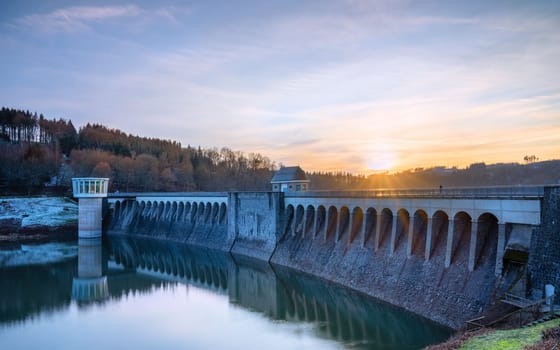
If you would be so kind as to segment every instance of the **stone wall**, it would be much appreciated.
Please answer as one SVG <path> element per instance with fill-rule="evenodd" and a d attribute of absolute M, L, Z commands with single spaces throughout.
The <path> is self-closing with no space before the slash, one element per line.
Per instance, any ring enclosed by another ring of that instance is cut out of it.
<path fill-rule="evenodd" d="M 151 207 L 141 206 L 135 199 L 130 199 L 113 206 L 105 217 L 104 225 L 108 234 L 135 235 L 181 242 L 226 251 L 230 250 L 231 244 L 227 236 L 227 216 L 220 217 L 212 211 L 204 210 L 179 211 L 174 204 L 155 205 Z"/>
<path fill-rule="evenodd" d="M 232 253 L 244 255 L 267 261 L 269 260 L 276 246 L 276 244 L 281 234 L 280 229 L 283 225 L 281 219 L 283 216 L 283 193 L 277 192 L 245 192 L 241 193 L 230 193 L 228 201 L 228 212 L 229 216 L 228 227 L 228 241 L 233 242 L 231 250 Z"/>
<path fill-rule="evenodd" d="M 492 298 L 497 280 L 494 273 L 495 261 L 496 256 L 495 252 L 481 259 L 473 272 L 468 270 L 468 239 L 459 243 L 458 252 L 449 268 L 445 268 L 445 242 L 440 242 L 435 245 L 434 252 L 430 260 L 426 261 L 423 255 L 407 255 L 405 240 L 401 240 L 392 255 L 389 242 L 382 243 L 380 249 L 375 251 L 371 237 L 363 247 L 358 239 L 350 240 L 347 234 L 338 241 L 332 237 L 326 239 L 322 236 L 304 236 L 287 234 L 279 243 L 271 260 L 272 263 L 297 269 L 352 288 L 415 313 L 452 328 L 460 328 L 466 320 L 473 318 L 481 312 Z"/>
<path fill-rule="evenodd" d="M 551 284 L 555 286 L 557 290 L 560 288 L 560 187 L 557 186 L 553 187 L 545 187 L 544 196 L 542 203 L 542 211 L 541 226 L 533 231 L 529 256 L 528 270 L 529 274 L 528 279 L 529 288 L 533 298 L 540 298 L 544 297 L 543 292 L 545 284 Z"/>

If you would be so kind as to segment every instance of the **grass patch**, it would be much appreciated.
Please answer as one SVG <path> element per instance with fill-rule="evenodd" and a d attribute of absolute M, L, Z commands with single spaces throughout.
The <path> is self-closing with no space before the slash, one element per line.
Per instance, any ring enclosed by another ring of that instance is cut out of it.
<path fill-rule="evenodd" d="M 542 330 L 560 326 L 560 319 L 555 319 L 532 327 L 507 330 L 500 330 L 474 337 L 466 341 L 459 349 L 462 350 L 478 350 L 482 349 L 495 350 L 523 350 L 526 346 L 530 346 L 542 339 Z"/>

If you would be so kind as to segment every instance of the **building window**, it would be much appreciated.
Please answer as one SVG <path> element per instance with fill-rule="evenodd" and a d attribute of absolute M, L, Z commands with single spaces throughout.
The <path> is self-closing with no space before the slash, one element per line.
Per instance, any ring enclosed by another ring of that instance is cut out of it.
<path fill-rule="evenodd" d="M 296 191 L 300 191 L 301 190 L 301 186 L 299 185 L 300 184 L 296 185 Z"/>

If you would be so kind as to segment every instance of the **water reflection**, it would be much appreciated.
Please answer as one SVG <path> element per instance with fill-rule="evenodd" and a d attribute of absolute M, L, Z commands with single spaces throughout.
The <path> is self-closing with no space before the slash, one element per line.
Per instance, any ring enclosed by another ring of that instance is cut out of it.
<path fill-rule="evenodd" d="M 101 301 L 109 298 L 109 293 L 107 277 L 103 275 L 103 253 L 101 236 L 98 238 L 80 238 L 78 242 L 78 268 L 77 277 L 73 278 L 72 285 L 72 298 L 77 301 L 87 303 L 97 301 Z"/>
<path fill-rule="evenodd" d="M 78 245 L 78 258 L 45 265 L 22 266 L 0 269 L 0 326 L 35 318 L 41 314 L 65 310 L 75 305 L 79 308 L 91 305 L 101 307 L 132 295 L 146 295 L 175 286 L 196 286 L 227 298 L 231 307 L 257 312 L 274 322 L 308 325 L 317 338 L 334 341 L 346 348 L 367 349 L 416 349 L 448 337 L 449 331 L 426 320 L 381 303 L 334 284 L 284 268 L 237 256 L 233 257 L 227 253 L 183 245 L 143 239 L 132 239 L 120 237 L 110 237 L 103 241 L 79 240 Z"/>
<path fill-rule="evenodd" d="M 227 293 L 231 304 L 259 312 L 274 320 L 294 322 L 305 322 L 314 324 L 318 336 L 339 341 L 347 347 L 369 349 L 412 349 L 445 339 L 450 335 L 449 330 L 438 326 L 427 320 L 334 284 L 278 266 L 271 267 L 268 263 L 247 258 L 214 251 L 160 242 L 137 240 L 126 240 L 113 238 L 109 241 L 115 261 L 129 268 L 158 273 L 185 282 L 202 286 Z"/>

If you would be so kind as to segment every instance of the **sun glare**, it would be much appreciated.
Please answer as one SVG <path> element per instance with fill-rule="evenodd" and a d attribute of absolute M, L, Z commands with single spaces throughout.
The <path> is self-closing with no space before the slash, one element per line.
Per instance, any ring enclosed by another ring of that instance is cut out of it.
<path fill-rule="evenodd" d="M 388 144 L 382 143 L 384 144 L 376 144 L 371 150 L 368 155 L 366 165 L 369 170 L 374 171 L 388 171 L 392 170 L 398 163 L 397 155 L 393 149 Z"/>

